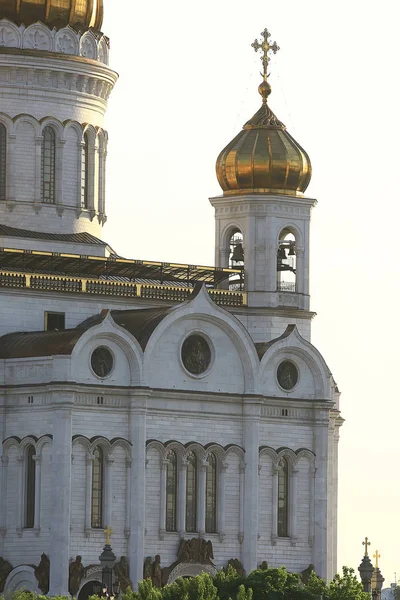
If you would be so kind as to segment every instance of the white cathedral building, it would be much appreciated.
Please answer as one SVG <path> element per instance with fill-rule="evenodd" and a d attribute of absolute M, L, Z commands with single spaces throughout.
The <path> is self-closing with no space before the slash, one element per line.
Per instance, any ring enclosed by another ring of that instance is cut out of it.
<path fill-rule="evenodd" d="M 311 160 L 269 108 L 267 71 L 270 46 L 268 31 L 254 47 L 262 50 L 265 76 L 260 88 L 262 106 L 217 158 L 217 175 L 223 194 L 210 200 L 216 214 L 215 267 L 199 267 L 182 263 L 160 263 L 122 258 L 101 238 L 106 216 L 105 180 L 108 134 L 103 124 L 108 98 L 118 78 L 108 65 L 109 39 L 101 32 L 103 0 L 60 1 L 0 0 L 0 594 L 24 588 L 54 595 L 71 593 L 84 600 L 101 578 L 99 557 L 104 545 L 104 529 L 109 525 L 121 586 L 150 575 L 157 586 L 205 571 L 213 573 L 233 559 L 248 573 L 263 563 L 299 572 L 313 564 L 318 575 L 328 579 L 336 572 L 338 434 L 341 423 L 338 388 L 320 352 L 312 345 L 309 282 L 310 215 L 316 201 L 304 194 L 311 178 Z"/>

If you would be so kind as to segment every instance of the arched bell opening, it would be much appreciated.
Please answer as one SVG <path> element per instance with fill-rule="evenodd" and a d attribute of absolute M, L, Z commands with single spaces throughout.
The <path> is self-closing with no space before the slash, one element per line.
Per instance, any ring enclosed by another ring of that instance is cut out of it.
<path fill-rule="evenodd" d="M 237 227 L 230 232 L 228 239 L 229 248 L 228 257 L 229 255 L 228 265 L 231 269 L 240 270 L 240 273 L 235 273 L 230 276 L 229 281 L 229 290 L 234 291 L 242 291 L 244 288 L 244 240 L 242 232 Z"/>
<path fill-rule="evenodd" d="M 296 292 L 297 288 L 296 282 L 297 266 L 297 260 L 296 239 L 294 234 L 290 229 L 286 228 L 280 232 L 277 253 L 277 290 L 285 292 Z"/>

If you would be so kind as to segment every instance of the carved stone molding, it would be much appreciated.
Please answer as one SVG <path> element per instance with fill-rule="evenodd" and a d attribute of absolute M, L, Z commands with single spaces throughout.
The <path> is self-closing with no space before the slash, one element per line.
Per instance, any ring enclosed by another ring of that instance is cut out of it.
<path fill-rule="evenodd" d="M 103 35 L 96 35 L 89 30 L 82 35 L 69 26 L 59 30 L 51 30 L 46 26 L 39 22 L 26 27 L 23 25 L 18 26 L 8 20 L 8 19 L 4 18 L 0 20 L 0 48 L 13 48 L 65 54 L 70 55 L 79 56 L 109 65 L 109 41 L 107 37 Z"/>

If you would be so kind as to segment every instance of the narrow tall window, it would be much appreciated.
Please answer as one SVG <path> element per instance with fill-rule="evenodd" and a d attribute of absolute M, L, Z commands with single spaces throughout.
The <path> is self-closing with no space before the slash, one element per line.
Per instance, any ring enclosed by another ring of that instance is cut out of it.
<path fill-rule="evenodd" d="M 177 529 L 176 523 L 177 507 L 177 458 L 175 452 L 170 451 L 168 455 L 166 493 L 166 531 L 176 531 Z"/>
<path fill-rule="evenodd" d="M 217 499 L 217 463 L 215 455 L 211 453 L 208 458 L 208 463 L 206 473 L 206 521 L 205 528 L 207 533 L 215 533 L 217 529 L 216 517 Z"/>
<path fill-rule="evenodd" d="M 280 462 L 278 476 L 278 537 L 288 537 L 289 534 L 288 529 L 289 497 L 288 499 L 289 489 L 289 468 L 287 459 L 282 458 Z"/>
<path fill-rule="evenodd" d="M 46 126 L 43 131 L 42 152 L 42 161 L 41 165 L 42 169 L 42 201 L 45 203 L 55 203 L 55 187 L 56 165 L 56 138 L 55 133 L 52 127 Z"/>
<path fill-rule="evenodd" d="M 25 476 L 25 528 L 34 528 L 35 506 L 36 468 L 34 457 L 35 455 L 35 449 L 31 444 L 26 451 Z"/>
<path fill-rule="evenodd" d="M 7 132 L 5 126 L 0 122 L 0 200 L 6 200 L 6 162 L 7 140 Z"/>
<path fill-rule="evenodd" d="M 187 468 L 186 503 L 186 532 L 196 532 L 197 522 L 197 507 L 196 503 L 197 489 L 197 458 L 193 452 L 189 452 L 187 456 L 188 465 Z"/>
<path fill-rule="evenodd" d="M 97 445 L 93 453 L 94 457 L 92 471 L 92 491 L 91 514 L 91 528 L 103 528 L 103 492 L 104 470 L 104 457 L 102 449 Z"/>
<path fill-rule="evenodd" d="M 88 150 L 89 146 L 89 142 L 87 134 L 85 134 L 82 148 L 81 157 L 81 208 L 88 208 L 88 189 L 89 175 L 88 171 L 89 169 Z"/>

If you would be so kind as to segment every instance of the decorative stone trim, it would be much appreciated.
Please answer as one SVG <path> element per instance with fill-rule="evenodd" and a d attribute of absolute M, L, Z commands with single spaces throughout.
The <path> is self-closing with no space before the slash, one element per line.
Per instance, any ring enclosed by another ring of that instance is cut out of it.
<path fill-rule="evenodd" d="M 57 31 L 56 29 L 51 30 L 45 25 L 39 22 L 26 27 L 23 24 L 19 26 L 4 18 L 0 20 L 0 48 L 14 48 L 66 54 L 68 55 L 79 56 L 92 60 L 98 61 L 107 65 L 109 64 L 109 39 L 103 34 L 95 34 L 91 31 L 88 31 L 83 34 L 77 32 L 69 26 Z"/>

